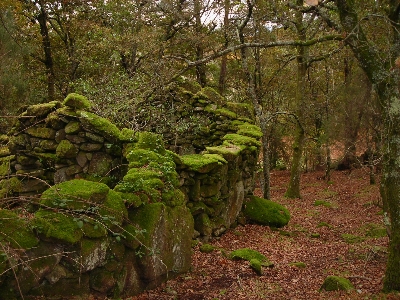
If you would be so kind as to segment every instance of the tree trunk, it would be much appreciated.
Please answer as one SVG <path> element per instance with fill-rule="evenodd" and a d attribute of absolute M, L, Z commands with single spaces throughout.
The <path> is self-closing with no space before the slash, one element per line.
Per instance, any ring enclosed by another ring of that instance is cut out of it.
<path fill-rule="evenodd" d="M 308 64 L 308 48 L 305 46 L 297 46 L 297 68 L 296 91 L 297 121 L 297 126 L 295 134 L 295 140 L 293 146 L 293 154 L 291 168 L 291 173 L 289 185 L 287 190 L 285 196 L 289 198 L 301 198 L 300 191 L 301 163 L 305 139 L 305 133 L 301 123 L 303 119 L 305 90 L 306 86 L 306 79 Z M 303 16 L 301 11 L 296 12 L 296 27 L 299 40 L 306 41 L 306 29 L 303 23 Z M 297 0 L 297 5 L 301 8 L 303 4 L 303 0 Z"/>
<path fill-rule="evenodd" d="M 42 40 L 42 44 L 44 53 L 44 57 L 43 62 L 45 66 L 46 70 L 47 81 L 48 91 L 48 101 L 53 101 L 55 98 L 55 78 L 51 46 L 50 38 L 48 29 L 47 22 L 48 17 L 43 4 L 43 1 L 39 1 L 40 11 L 39 15 L 38 15 L 37 19 L 39 23 Z"/>
<path fill-rule="evenodd" d="M 384 215 L 390 239 L 389 248 L 389 253 L 385 275 L 383 290 L 389 292 L 395 290 L 400 292 L 400 158 L 400 99 L 399 88 L 400 70 L 394 61 L 400 56 L 400 38 L 399 25 L 400 17 L 399 13 L 400 5 L 397 1 L 390 1 L 386 11 L 391 22 L 392 30 L 392 35 L 387 37 L 391 45 L 390 52 L 386 52 L 387 60 L 382 59 L 382 53 L 378 53 L 376 49 L 370 44 L 360 24 L 355 7 L 356 1 L 336 0 L 341 23 L 345 32 L 354 34 L 348 34 L 346 42 L 351 48 L 355 56 L 371 82 L 374 86 L 381 104 L 385 130 L 384 143 L 383 172 L 381 182 L 381 192 L 384 208 Z"/>
<path fill-rule="evenodd" d="M 221 62 L 219 80 L 218 88 L 221 95 L 224 95 L 226 90 L 227 65 L 227 54 L 226 54 L 221 57 Z M 224 37 L 225 41 L 224 44 L 224 48 L 227 48 L 229 42 L 228 35 L 229 18 L 230 4 L 230 0 L 225 0 L 224 3 Z"/>
<path fill-rule="evenodd" d="M 196 56 L 196 60 L 201 60 L 204 56 L 204 50 L 202 44 L 203 42 L 201 37 L 202 33 L 201 9 L 201 1 L 197 0 L 195 0 L 194 3 L 194 11 L 196 24 L 195 27 L 195 31 L 198 36 L 196 42 L 195 50 Z M 196 66 L 196 75 L 198 83 L 203 87 L 205 87 L 207 83 L 206 70 L 206 64 L 200 64 Z"/>

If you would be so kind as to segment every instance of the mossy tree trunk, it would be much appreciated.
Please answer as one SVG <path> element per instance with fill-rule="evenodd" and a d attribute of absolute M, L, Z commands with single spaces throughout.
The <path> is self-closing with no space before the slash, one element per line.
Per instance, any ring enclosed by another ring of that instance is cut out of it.
<path fill-rule="evenodd" d="M 296 89 L 296 94 L 295 98 L 297 110 L 297 119 L 295 137 L 293 147 L 290 182 L 287 190 L 285 196 L 289 198 L 301 198 L 300 191 L 301 163 L 305 139 L 305 133 L 301 123 L 303 119 L 304 109 L 304 101 L 306 85 L 306 79 L 308 64 L 308 46 L 297 46 L 297 66 Z M 303 23 L 303 15 L 301 11 L 296 11 L 296 28 L 298 37 L 300 41 L 306 41 L 306 28 Z M 298 7 L 303 7 L 303 0 L 297 0 Z"/>
<path fill-rule="evenodd" d="M 391 34 L 386 37 L 392 47 L 384 53 L 378 52 L 369 41 L 360 24 L 356 8 L 356 1 L 350 0 L 336 0 L 341 23 L 343 31 L 347 33 L 346 42 L 350 47 L 373 85 L 380 101 L 384 123 L 384 154 L 383 171 L 381 183 L 381 194 L 384 205 L 385 222 L 389 229 L 390 236 L 389 253 L 383 288 L 385 292 L 400 291 L 400 158 L 400 95 L 399 90 L 400 70 L 399 66 L 400 46 L 400 3 L 396 1 L 389 1 L 385 12 L 390 20 Z"/>

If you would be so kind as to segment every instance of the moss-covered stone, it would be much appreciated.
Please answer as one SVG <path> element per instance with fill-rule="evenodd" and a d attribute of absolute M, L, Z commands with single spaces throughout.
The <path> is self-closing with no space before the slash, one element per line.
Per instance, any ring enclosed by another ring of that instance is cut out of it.
<path fill-rule="evenodd" d="M 205 243 L 207 244 L 202 244 L 199 248 L 200 252 L 205 253 L 209 253 L 213 252 L 216 248 L 213 245 L 209 244 Z"/>
<path fill-rule="evenodd" d="M 0 157 L 6 157 L 10 155 L 11 155 L 11 153 L 8 147 L 6 146 L 0 146 Z"/>
<path fill-rule="evenodd" d="M 25 130 L 25 132 L 34 137 L 46 139 L 54 139 L 56 134 L 56 132 L 54 129 L 50 128 L 34 126 L 33 127 L 29 127 L 29 128 Z"/>
<path fill-rule="evenodd" d="M 213 154 L 217 154 L 221 156 L 226 160 L 228 161 L 232 161 L 237 158 L 245 147 L 246 146 L 241 145 L 227 144 L 228 145 L 223 145 L 212 147 L 206 147 L 207 153 Z"/>
<path fill-rule="evenodd" d="M 245 207 L 243 211 L 244 215 L 250 220 L 259 224 L 271 226 L 279 228 L 285 226 L 289 222 L 290 218 L 290 214 L 288 210 L 283 206 L 275 202 L 254 196 L 253 196 L 245 203 Z"/>
<path fill-rule="evenodd" d="M 65 126 L 65 130 L 64 128 L 66 134 L 75 134 L 80 131 L 80 122 L 76 121 L 71 121 Z"/>
<path fill-rule="evenodd" d="M 161 135 L 149 132 L 139 132 L 138 137 L 138 141 L 136 144 L 136 148 L 141 149 L 145 149 L 153 151 L 159 154 L 164 155 L 165 153 L 165 149 L 163 140 Z"/>
<path fill-rule="evenodd" d="M 83 126 L 97 133 L 112 142 L 118 143 L 120 141 L 121 133 L 117 126 L 112 123 L 108 120 L 97 115 L 89 112 L 83 111 L 78 111 L 77 113 L 81 122 Z"/>
<path fill-rule="evenodd" d="M 109 227 L 116 226 L 120 226 L 124 219 L 128 217 L 128 212 L 122 199 L 120 195 L 115 190 L 110 190 L 105 201 L 103 205 L 100 206 L 99 212 L 100 216 L 105 224 Z"/>
<path fill-rule="evenodd" d="M 75 158 L 77 155 L 79 151 L 79 149 L 73 145 L 70 141 L 66 140 L 62 140 L 58 145 L 56 149 L 56 156 L 60 158 Z"/>
<path fill-rule="evenodd" d="M 9 157 L 1 158 L 0 161 L 0 178 L 4 176 L 10 175 L 11 173 L 11 172 L 10 166 L 11 160 L 15 158 L 15 156 L 7 156 Z"/>
<path fill-rule="evenodd" d="M 55 212 L 46 210 L 38 210 L 35 214 L 32 224 L 38 232 L 51 239 L 55 239 L 56 241 L 74 244 L 78 242 L 82 238 L 83 234 L 82 228 L 84 224 L 81 219 L 68 214 Z"/>
<path fill-rule="evenodd" d="M 202 93 L 204 93 L 208 98 L 209 99 L 213 102 L 219 105 L 220 106 L 224 105 L 225 101 L 225 99 L 214 89 L 210 87 L 205 87 L 202 89 Z"/>
<path fill-rule="evenodd" d="M 29 249 L 34 247 L 38 245 L 39 241 L 38 239 L 31 229 L 29 223 L 24 219 L 20 217 L 15 213 L 5 209 L 0 209 L 0 230 L 1 234 L 0 237 L 0 242 L 4 247 L 4 242 L 9 243 L 12 248 L 17 249 Z"/>
<path fill-rule="evenodd" d="M 104 184 L 80 179 L 73 179 L 75 180 L 66 181 L 53 186 L 47 190 L 42 194 L 40 203 L 49 207 L 69 209 L 86 209 L 97 204 L 103 204 L 106 200 L 110 190 L 108 186 Z"/>
<path fill-rule="evenodd" d="M 344 291 L 350 291 L 354 289 L 354 287 L 350 281 L 346 278 L 341 277 L 337 276 L 328 276 L 324 281 L 324 282 L 321 287 L 320 290 L 331 291 L 343 290 Z"/>
<path fill-rule="evenodd" d="M 52 101 L 52 102 L 40 104 L 32 105 L 27 107 L 26 111 L 26 115 L 40 117 L 48 115 L 49 113 L 58 108 L 61 106 L 61 103 L 57 101 Z"/>
<path fill-rule="evenodd" d="M 251 137 L 257 139 L 257 140 L 261 138 L 263 135 L 259 127 L 258 126 L 247 123 L 243 124 L 238 126 L 239 130 L 237 131 L 237 135 L 238 134 Z"/>
<path fill-rule="evenodd" d="M 249 261 L 250 268 L 251 267 L 258 275 L 262 275 L 262 265 L 261 261 L 255 258 L 254 258 Z"/>
<path fill-rule="evenodd" d="M 261 146 L 261 142 L 256 139 L 252 137 L 242 135 L 238 134 L 228 134 L 223 137 L 223 140 L 235 145 L 239 145 L 252 146 L 260 147 Z"/>
<path fill-rule="evenodd" d="M 0 193 L 0 199 L 7 195 L 10 196 L 14 193 L 18 192 L 21 190 L 22 184 L 20 180 L 16 177 L 10 177 L 12 178 L 1 180 L 0 183 Z"/>
<path fill-rule="evenodd" d="M 257 251 L 252 249 L 246 248 L 243 248 L 232 251 L 229 255 L 229 258 L 233 260 L 246 260 L 250 262 L 250 261 L 254 259 L 258 260 L 261 264 L 263 266 L 269 267 L 274 265 L 264 256 L 264 255 Z"/>
<path fill-rule="evenodd" d="M 74 109 L 84 110 L 85 109 L 89 109 L 91 108 L 91 104 L 89 100 L 86 97 L 76 93 L 69 93 L 65 99 L 64 98 L 63 104 Z"/>
<path fill-rule="evenodd" d="M 193 154 L 189 155 L 185 155 L 181 157 L 184 165 L 185 165 L 191 170 L 201 173 L 207 173 L 219 165 L 223 163 L 224 159 L 223 157 L 217 154 L 211 155 L 210 153 L 207 157 L 207 155 L 196 154 Z M 226 159 L 225 162 L 226 164 Z"/>
<path fill-rule="evenodd" d="M 122 128 L 120 132 L 120 140 L 123 142 L 130 143 L 138 141 L 134 130 L 126 128 Z"/>
<path fill-rule="evenodd" d="M 248 118 L 252 120 L 253 118 L 254 120 L 254 111 L 252 105 L 248 104 L 248 103 L 228 102 L 225 105 L 228 109 L 234 112 L 239 116 Z"/>

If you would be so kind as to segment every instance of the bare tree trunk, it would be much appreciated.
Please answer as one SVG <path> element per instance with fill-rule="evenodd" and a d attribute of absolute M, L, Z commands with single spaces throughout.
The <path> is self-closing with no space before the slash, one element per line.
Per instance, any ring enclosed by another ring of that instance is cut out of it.
<path fill-rule="evenodd" d="M 49 33 L 48 26 L 47 27 L 48 16 L 46 11 L 44 7 L 43 1 L 38 1 L 40 8 L 40 12 L 37 18 L 38 22 L 39 22 L 40 30 L 42 38 L 42 44 L 44 53 L 44 57 L 43 62 L 45 66 L 46 70 L 48 95 L 48 101 L 53 101 L 55 98 L 55 76 L 53 62 L 52 51 Z"/>
<path fill-rule="evenodd" d="M 224 95 L 226 90 L 226 86 L 227 66 L 227 54 L 226 54 L 221 57 L 221 62 L 219 79 L 219 83 L 218 87 L 220 95 Z M 224 3 L 224 40 L 225 38 L 224 48 L 227 48 L 229 41 L 228 36 L 229 18 L 230 4 L 230 0 L 225 0 Z"/>
<path fill-rule="evenodd" d="M 293 151 L 290 180 L 288 188 L 285 194 L 286 197 L 291 198 L 301 198 L 300 191 L 301 161 L 303 153 L 305 138 L 305 133 L 301 123 L 303 119 L 304 105 L 304 96 L 306 85 L 306 77 L 308 65 L 308 48 L 305 46 L 297 46 L 297 64 L 296 95 L 297 115 L 298 119 L 294 142 L 292 147 Z M 306 29 L 303 23 L 303 17 L 302 12 L 298 11 L 296 14 L 296 27 L 299 40 L 306 41 Z M 303 5 L 303 0 L 297 0 L 297 5 L 302 8 Z"/>

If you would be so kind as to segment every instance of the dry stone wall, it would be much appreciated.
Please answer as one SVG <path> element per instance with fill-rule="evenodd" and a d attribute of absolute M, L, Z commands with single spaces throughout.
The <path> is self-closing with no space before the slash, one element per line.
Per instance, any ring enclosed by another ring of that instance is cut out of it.
<path fill-rule="evenodd" d="M 253 192 L 254 184 L 254 171 L 256 167 L 261 134 L 258 127 L 251 124 L 251 120 L 224 109 L 222 118 L 219 104 L 203 110 L 195 109 L 199 114 L 203 112 L 209 128 L 227 128 L 217 138 L 189 149 L 189 144 L 195 138 L 189 138 L 179 147 L 192 154 L 179 155 L 171 151 L 177 144 L 164 144 L 163 136 L 153 133 L 119 129 L 107 120 L 90 112 L 90 102 L 83 96 L 71 94 L 62 102 L 53 102 L 27 107 L 7 136 L 1 136 L 0 142 L 8 145 L 0 148 L 0 232 L 0 298 L 9 299 L 31 296 L 43 296 L 56 299 L 84 297 L 89 294 L 115 298 L 137 294 L 145 289 L 152 288 L 174 275 L 187 271 L 190 267 L 191 245 L 192 238 L 208 239 L 220 235 L 238 220 L 244 199 Z M 21 290 L 20 282 L 25 282 Z"/>

